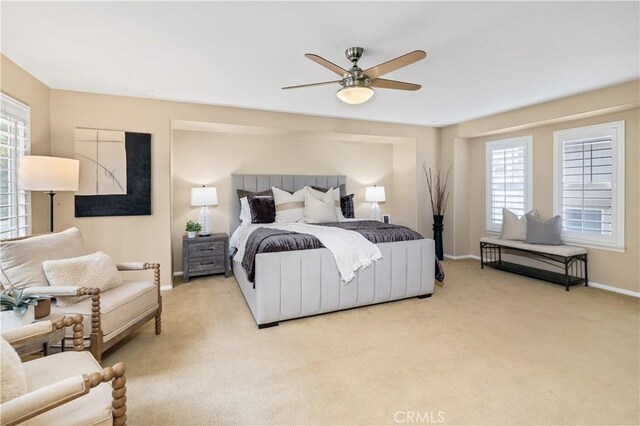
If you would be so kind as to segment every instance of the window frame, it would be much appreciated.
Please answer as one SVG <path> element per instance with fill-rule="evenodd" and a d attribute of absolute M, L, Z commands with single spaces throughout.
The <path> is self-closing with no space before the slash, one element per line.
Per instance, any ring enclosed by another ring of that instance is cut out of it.
<path fill-rule="evenodd" d="M 7 218 L 15 220 L 15 227 L 8 230 L 11 235 L 0 238 L 12 238 L 32 235 L 32 209 L 31 192 L 20 189 L 18 183 L 18 170 L 21 156 L 30 155 L 31 147 L 31 111 L 29 106 L 6 94 L 0 91 L 0 111 L 9 116 L 15 119 L 24 120 L 26 129 L 26 140 L 24 152 L 20 154 L 17 141 L 13 147 L 13 155 L 8 159 L 13 162 L 12 167 L 12 175 L 10 183 L 12 183 L 9 194 L 13 194 L 13 198 L 9 206 L 14 206 L 14 211 Z M 21 193 L 24 193 L 24 198 L 25 214 L 20 214 L 20 199 Z M 20 217 L 25 217 L 25 226 L 20 225 Z"/>
<path fill-rule="evenodd" d="M 563 215 L 563 190 L 562 186 L 563 166 L 563 147 L 565 142 L 606 137 L 611 137 L 612 145 L 612 190 L 611 235 L 593 234 L 578 232 L 562 230 L 562 240 L 568 244 L 619 252 L 625 252 L 625 146 L 626 142 L 625 133 L 625 120 L 555 131 L 553 135 L 554 145 L 553 160 L 554 164 L 553 183 L 553 207 L 554 215 Z"/>
<path fill-rule="evenodd" d="M 485 150 L 485 203 L 486 207 L 485 212 L 485 230 L 489 233 L 501 233 L 502 224 L 497 224 L 492 221 L 492 155 L 493 150 L 514 147 L 524 147 L 525 151 L 524 196 L 524 212 L 526 213 L 532 210 L 533 192 L 533 135 L 522 136 L 505 139 L 490 141 L 486 143 Z"/>

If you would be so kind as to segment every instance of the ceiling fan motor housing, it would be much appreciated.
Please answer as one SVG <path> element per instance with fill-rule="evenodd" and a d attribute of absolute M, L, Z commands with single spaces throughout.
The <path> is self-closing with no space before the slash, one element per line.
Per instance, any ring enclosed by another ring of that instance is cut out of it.
<path fill-rule="evenodd" d="M 358 60 L 364 55 L 364 48 L 360 47 L 351 47 L 345 50 L 345 55 L 349 61 L 351 61 L 353 65 L 343 77 L 343 80 L 339 83 L 344 87 L 367 87 L 371 84 L 371 80 L 366 76 L 364 74 L 362 69 L 357 64 Z"/>
<path fill-rule="evenodd" d="M 364 48 L 360 47 L 351 47 L 347 49 L 346 48 L 345 55 L 349 61 L 350 61 L 355 65 L 362 56 L 363 56 L 364 52 Z"/>

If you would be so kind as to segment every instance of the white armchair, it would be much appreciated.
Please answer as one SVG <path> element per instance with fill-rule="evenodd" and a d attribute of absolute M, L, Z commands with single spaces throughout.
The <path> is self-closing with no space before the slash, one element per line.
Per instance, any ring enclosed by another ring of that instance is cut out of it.
<path fill-rule="evenodd" d="M 9 426 L 26 422 L 30 425 L 70 424 L 77 425 L 126 425 L 126 379 L 124 375 L 126 369 L 124 363 L 118 363 L 111 367 L 103 369 L 89 352 L 83 352 L 82 335 L 82 315 L 76 315 L 54 322 L 44 321 L 2 333 L 2 369 L 22 369 L 25 383 L 19 384 L 26 388 L 26 392 L 8 401 L 4 395 L 0 410 L 1 424 Z M 74 334 L 74 352 L 64 352 L 30 361 L 20 364 L 17 355 L 9 345 L 32 339 L 42 339 L 64 326 L 73 326 Z M 10 365 L 11 359 L 15 359 L 19 365 Z M 6 384 L 3 377 L 3 391 Z"/>
<path fill-rule="evenodd" d="M 97 360 L 101 361 L 102 353 L 117 343 L 151 319 L 155 319 L 155 334 L 159 335 L 161 331 L 162 300 L 160 290 L 160 265 L 156 263 L 134 262 L 116 265 L 120 271 L 134 271 L 153 270 L 153 282 L 147 281 L 125 280 L 123 284 L 102 292 L 97 288 L 92 288 L 90 283 L 74 283 L 70 286 L 49 286 L 42 268 L 42 261 L 76 257 L 87 254 L 80 232 L 76 227 L 62 232 L 2 241 L 0 245 L 0 278 L 15 286 L 26 287 L 23 294 L 45 294 L 53 296 L 90 296 L 71 305 L 62 307 L 52 304 L 51 317 L 80 314 L 84 317 L 84 332 L 85 344 Z"/>

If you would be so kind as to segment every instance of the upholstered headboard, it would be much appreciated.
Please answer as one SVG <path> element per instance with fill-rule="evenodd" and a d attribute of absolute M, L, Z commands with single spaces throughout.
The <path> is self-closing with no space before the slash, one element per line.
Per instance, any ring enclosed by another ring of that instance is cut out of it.
<path fill-rule="evenodd" d="M 267 190 L 274 186 L 290 192 L 294 192 L 307 186 L 314 186 L 326 188 L 339 186 L 346 183 L 347 179 L 346 176 L 315 176 L 293 175 L 239 175 L 231 174 L 230 211 L 230 236 L 240 224 L 239 216 L 240 212 L 240 204 L 237 198 L 237 190 L 239 189 L 256 192 Z"/>

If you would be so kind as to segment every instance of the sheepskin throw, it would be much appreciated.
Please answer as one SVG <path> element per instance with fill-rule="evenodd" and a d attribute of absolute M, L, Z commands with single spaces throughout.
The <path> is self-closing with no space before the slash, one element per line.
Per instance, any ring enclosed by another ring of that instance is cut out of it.
<path fill-rule="evenodd" d="M 92 254 L 68 259 L 46 261 L 41 264 L 50 286 L 67 286 L 71 285 L 77 287 L 98 288 L 103 292 L 107 290 L 121 285 L 123 281 L 112 259 L 106 254 L 102 252 L 97 252 Z M 90 296 L 68 296 L 56 298 L 56 304 L 61 307 L 65 307 L 76 303 Z"/>
<path fill-rule="evenodd" d="M 14 399 L 27 393 L 27 379 L 19 356 L 9 343 L 2 337 L 0 337 L 1 352 L 0 361 L 0 372 L 1 384 L 0 395 L 1 403 Z"/>

